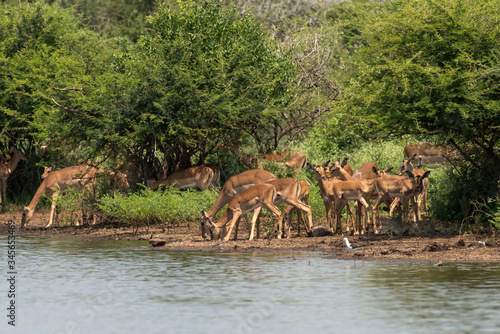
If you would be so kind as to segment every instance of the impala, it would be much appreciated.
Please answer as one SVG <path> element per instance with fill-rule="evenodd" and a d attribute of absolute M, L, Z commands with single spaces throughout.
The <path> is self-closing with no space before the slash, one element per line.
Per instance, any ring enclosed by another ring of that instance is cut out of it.
<path fill-rule="evenodd" d="M 308 228 L 305 221 L 301 209 L 297 208 L 292 205 L 287 204 L 284 210 L 283 215 L 283 220 L 285 223 L 284 229 L 286 237 L 288 238 L 291 236 L 292 214 L 295 210 L 297 213 L 297 235 L 300 236 L 301 230 L 301 223 L 303 224 L 307 234 L 309 235 Z M 298 199 L 302 203 L 309 206 L 309 188 L 306 181 L 300 181 L 301 188 L 301 192 Z"/>
<path fill-rule="evenodd" d="M 257 184 L 259 184 L 276 179 L 275 175 L 267 171 L 260 169 L 255 169 L 251 170 L 248 170 L 233 176 L 228 179 L 223 186 L 216 200 L 209 210 L 203 214 L 200 224 L 200 228 L 202 237 L 206 238 L 211 227 L 208 222 L 213 220 L 218 211 L 232 199 L 236 195 Z"/>
<path fill-rule="evenodd" d="M 197 188 L 203 191 L 210 188 L 215 191 L 215 186 L 220 183 L 220 172 L 219 168 L 213 165 L 201 165 L 203 166 L 198 166 L 176 171 L 166 178 L 156 181 L 149 182 L 148 187 L 153 190 L 157 189 L 161 186 L 173 186 L 178 189 Z"/>
<path fill-rule="evenodd" d="M 229 240 L 232 231 L 236 224 L 243 214 L 254 211 L 254 215 L 252 218 L 252 227 L 250 233 L 250 240 L 253 239 L 255 224 L 259 216 L 262 207 L 264 207 L 277 217 L 280 217 L 281 211 L 274 205 L 275 199 L 277 193 L 276 189 L 272 184 L 262 183 L 253 186 L 234 196 L 229 202 L 227 209 L 221 218 L 215 224 L 203 209 L 202 214 L 203 218 L 210 227 L 211 240 L 223 239 L 223 241 Z"/>
<path fill-rule="evenodd" d="M 42 182 L 31 201 L 29 205 L 24 207 L 22 215 L 21 228 L 28 224 L 32 216 L 37 205 L 44 194 L 52 196 L 52 202 L 48 228 L 53 224 L 57 200 L 60 194 L 72 186 L 88 188 L 95 187 L 96 183 L 96 177 L 97 169 L 94 167 L 86 165 L 81 165 L 79 166 L 67 167 L 60 170 L 54 171 L 48 174 L 46 178 Z"/>
<path fill-rule="evenodd" d="M 308 163 L 308 167 L 314 171 L 320 188 L 320 193 L 324 203 L 327 217 L 328 228 L 334 232 L 337 232 L 341 227 L 337 225 L 336 215 L 336 211 L 331 212 L 335 205 L 336 207 L 335 199 L 334 195 L 332 191 L 332 184 L 339 181 L 338 177 L 332 176 L 329 172 L 328 166 L 331 162 L 329 160 L 322 165 L 314 166 Z M 348 204 L 347 209 L 349 214 L 353 220 L 352 212 Z M 335 231 L 332 230 L 333 226 L 333 222 L 334 218 L 336 223 Z M 355 222 L 351 221 L 351 225 L 354 225 Z M 347 230 L 349 230 L 349 226 L 347 226 Z M 334 164 L 337 165 L 338 161 Z"/>
<path fill-rule="evenodd" d="M 0 182 L 1 180 L 0 187 L 0 206 L 2 203 L 2 198 L 6 201 L 7 179 L 17 167 L 20 160 L 27 160 L 26 156 L 24 155 L 15 148 L 11 146 L 10 153 L 14 153 L 13 154 L 9 162 L 5 162 L 0 164 Z"/>
<path fill-rule="evenodd" d="M 442 146 L 437 146 L 432 143 L 426 142 L 419 142 L 406 145 L 403 151 L 404 157 L 408 159 L 414 157 L 418 160 L 418 164 L 420 165 L 432 163 L 436 163 L 441 164 L 446 162 L 446 157 L 456 157 L 456 151 L 453 147 L 449 146 L 444 147 Z"/>
<path fill-rule="evenodd" d="M 55 165 L 51 165 L 50 167 L 44 166 L 44 171 L 41 176 L 42 179 L 45 179 L 50 173 L 55 171 Z"/>
<path fill-rule="evenodd" d="M 424 170 L 420 168 L 414 169 L 414 168 L 411 162 L 415 160 L 416 154 L 414 154 L 411 158 L 402 161 L 402 163 L 397 173 L 399 175 L 403 175 L 408 171 L 412 172 L 416 176 L 423 176 L 425 172 Z M 427 192 L 428 178 L 424 178 L 422 181 L 422 191 L 418 194 L 418 198 L 416 199 L 418 207 L 420 207 L 422 200 L 423 200 L 425 210 L 428 210 L 427 199 Z"/>
<path fill-rule="evenodd" d="M 419 211 L 415 201 L 416 196 L 422 191 L 422 182 L 427 178 L 430 173 L 429 171 L 425 172 L 422 176 L 417 176 L 408 171 L 407 173 L 408 177 L 395 175 L 386 175 L 375 179 L 375 184 L 378 197 L 373 207 L 374 211 L 374 216 L 378 216 L 378 207 L 385 196 L 393 198 L 399 197 L 403 205 L 403 220 L 404 222 L 408 221 L 408 202 L 411 201 L 414 214 L 414 221 L 418 221 L 420 217 Z M 397 202 L 393 201 L 390 208 L 390 215 L 392 215 L 393 209 Z"/>
<path fill-rule="evenodd" d="M 392 167 L 381 170 L 378 167 L 375 163 L 371 162 L 364 163 L 352 176 L 345 170 L 342 165 L 339 165 L 337 159 L 337 163 L 331 166 L 329 171 L 330 177 L 338 178 L 338 179 L 346 181 L 367 181 L 372 180 L 383 175 L 385 175 L 393 169 Z M 363 217 L 361 205 L 365 208 L 365 214 L 367 208 L 365 204 L 358 201 L 355 203 L 356 211 L 356 217 L 354 231 L 355 234 L 363 233 L 367 232 L 367 227 L 375 224 L 372 219 L 372 225 L 369 224 L 369 216 L 365 215 Z M 369 204 L 369 200 L 375 200 L 379 197 L 373 188 L 371 192 L 364 194 L 363 197 L 367 202 L 365 203 Z M 389 197 L 384 197 L 384 201 L 389 207 L 392 201 Z M 370 172 L 367 170 L 371 168 Z"/>
<path fill-rule="evenodd" d="M 270 184 L 276 188 L 276 195 L 274 205 L 278 205 L 283 202 L 286 202 L 285 213 L 279 221 L 276 227 L 277 237 L 281 239 L 284 230 L 283 221 L 285 220 L 285 216 L 289 215 L 291 210 L 295 208 L 307 213 L 308 219 L 308 225 L 306 225 L 306 234 L 311 235 L 313 223 L 312 222 L 312 210 L 310 206 L 303 203 L 299 199 L 302 194 L 302 185 L 299 180 L 292 178 L 285 178 L 268 181 L 265 184 Z"/>

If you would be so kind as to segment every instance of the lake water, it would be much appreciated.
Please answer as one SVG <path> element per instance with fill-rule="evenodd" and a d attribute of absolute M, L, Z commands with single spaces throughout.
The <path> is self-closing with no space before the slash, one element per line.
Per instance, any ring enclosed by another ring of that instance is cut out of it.
<path fill-rule="evenodd" d="M 60 237 L 16 236 L 15 329 L 8 325 L 8 300 L 7 236 L 1 235 L 2 253 L 0 307 L 3 311 L 1 333 L 187 333 L 468 333 L 500 333 L 500 263 L 446 263 L 441 267 L 434 267 L 432 263 L 368 261 L 347 261 L 328 258 L 323 253 L 279 252 L 169 251 L 137 248 L 148 243 Z"/>

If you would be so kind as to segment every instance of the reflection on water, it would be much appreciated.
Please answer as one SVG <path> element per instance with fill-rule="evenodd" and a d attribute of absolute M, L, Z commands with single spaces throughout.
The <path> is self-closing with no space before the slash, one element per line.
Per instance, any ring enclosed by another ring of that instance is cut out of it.
<path fill-rule="evenodd" d="M 75 238 L 18 236 L 18 307 L 17 330 L 22 333 L 291 333 L 498 333 L 500 328 L 500 264 L 445 264 L 441 267 L 434 267 L 429 263 L 379 262 L 359 262 L 334 260 L 324 257 L 322 253 L 255 252 L 162 251 L 137 248 L 147 242 L 92 240 Z M 0 307 L 7 306 L 7 300 L 2 296 Z M 0 244 L 6 245 L 6 237 L 0 236 Z"/>

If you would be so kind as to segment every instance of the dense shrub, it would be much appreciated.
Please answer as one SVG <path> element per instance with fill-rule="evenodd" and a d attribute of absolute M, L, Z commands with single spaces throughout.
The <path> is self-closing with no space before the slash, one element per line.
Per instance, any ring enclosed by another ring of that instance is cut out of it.
<path fill-rule="evenodd" d="M 98 205 L 105 217 L 109 219 L 116 220 L 120 222 L 137 226 L 149 226 L 150 224 L 161 223 L 173 224 L 186 221 L 190 222 L 199 220 L 201 216 L 200 212 L 204 209 L 208 209 L 215 200 L 217 196 L 213 191 L 206 191 L 202 192 L 189 190 L 179 191 L 174 188 L 168 187 L 163 190 L 155 191 L 146 188 L 130 195 L 117 194 L 113 197 L 106 195 L 101 199 Z"/>

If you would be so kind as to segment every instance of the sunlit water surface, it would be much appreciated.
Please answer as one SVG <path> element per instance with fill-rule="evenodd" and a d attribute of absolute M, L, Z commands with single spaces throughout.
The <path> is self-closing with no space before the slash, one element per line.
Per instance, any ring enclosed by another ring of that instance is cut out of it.
<path fill-rule="evenodd" d="M 190 251 L 164 251 L 137 248 L 147 242 L 111 241 L 61 237 L 17 236 L 16 332 L 23 333 L 309 333 L 500 333 L 500 263 L 446 263 L 441 267 L 435 267 L 430 263 L 368 261 L 364 263 L 331 259 L 321 253 Z M 5 279 L 2 278 L 0 308 L 6 310 L 7 303 Z M 5 311 L 0 328 L 8 328 Z M 7 245 L 6 236 L 0 236 L 0 245 Z M 7 276 L 6 259 L 3 264 L 3 277 Z M 5 246 L 2 257 L 7 258 Z"/>

